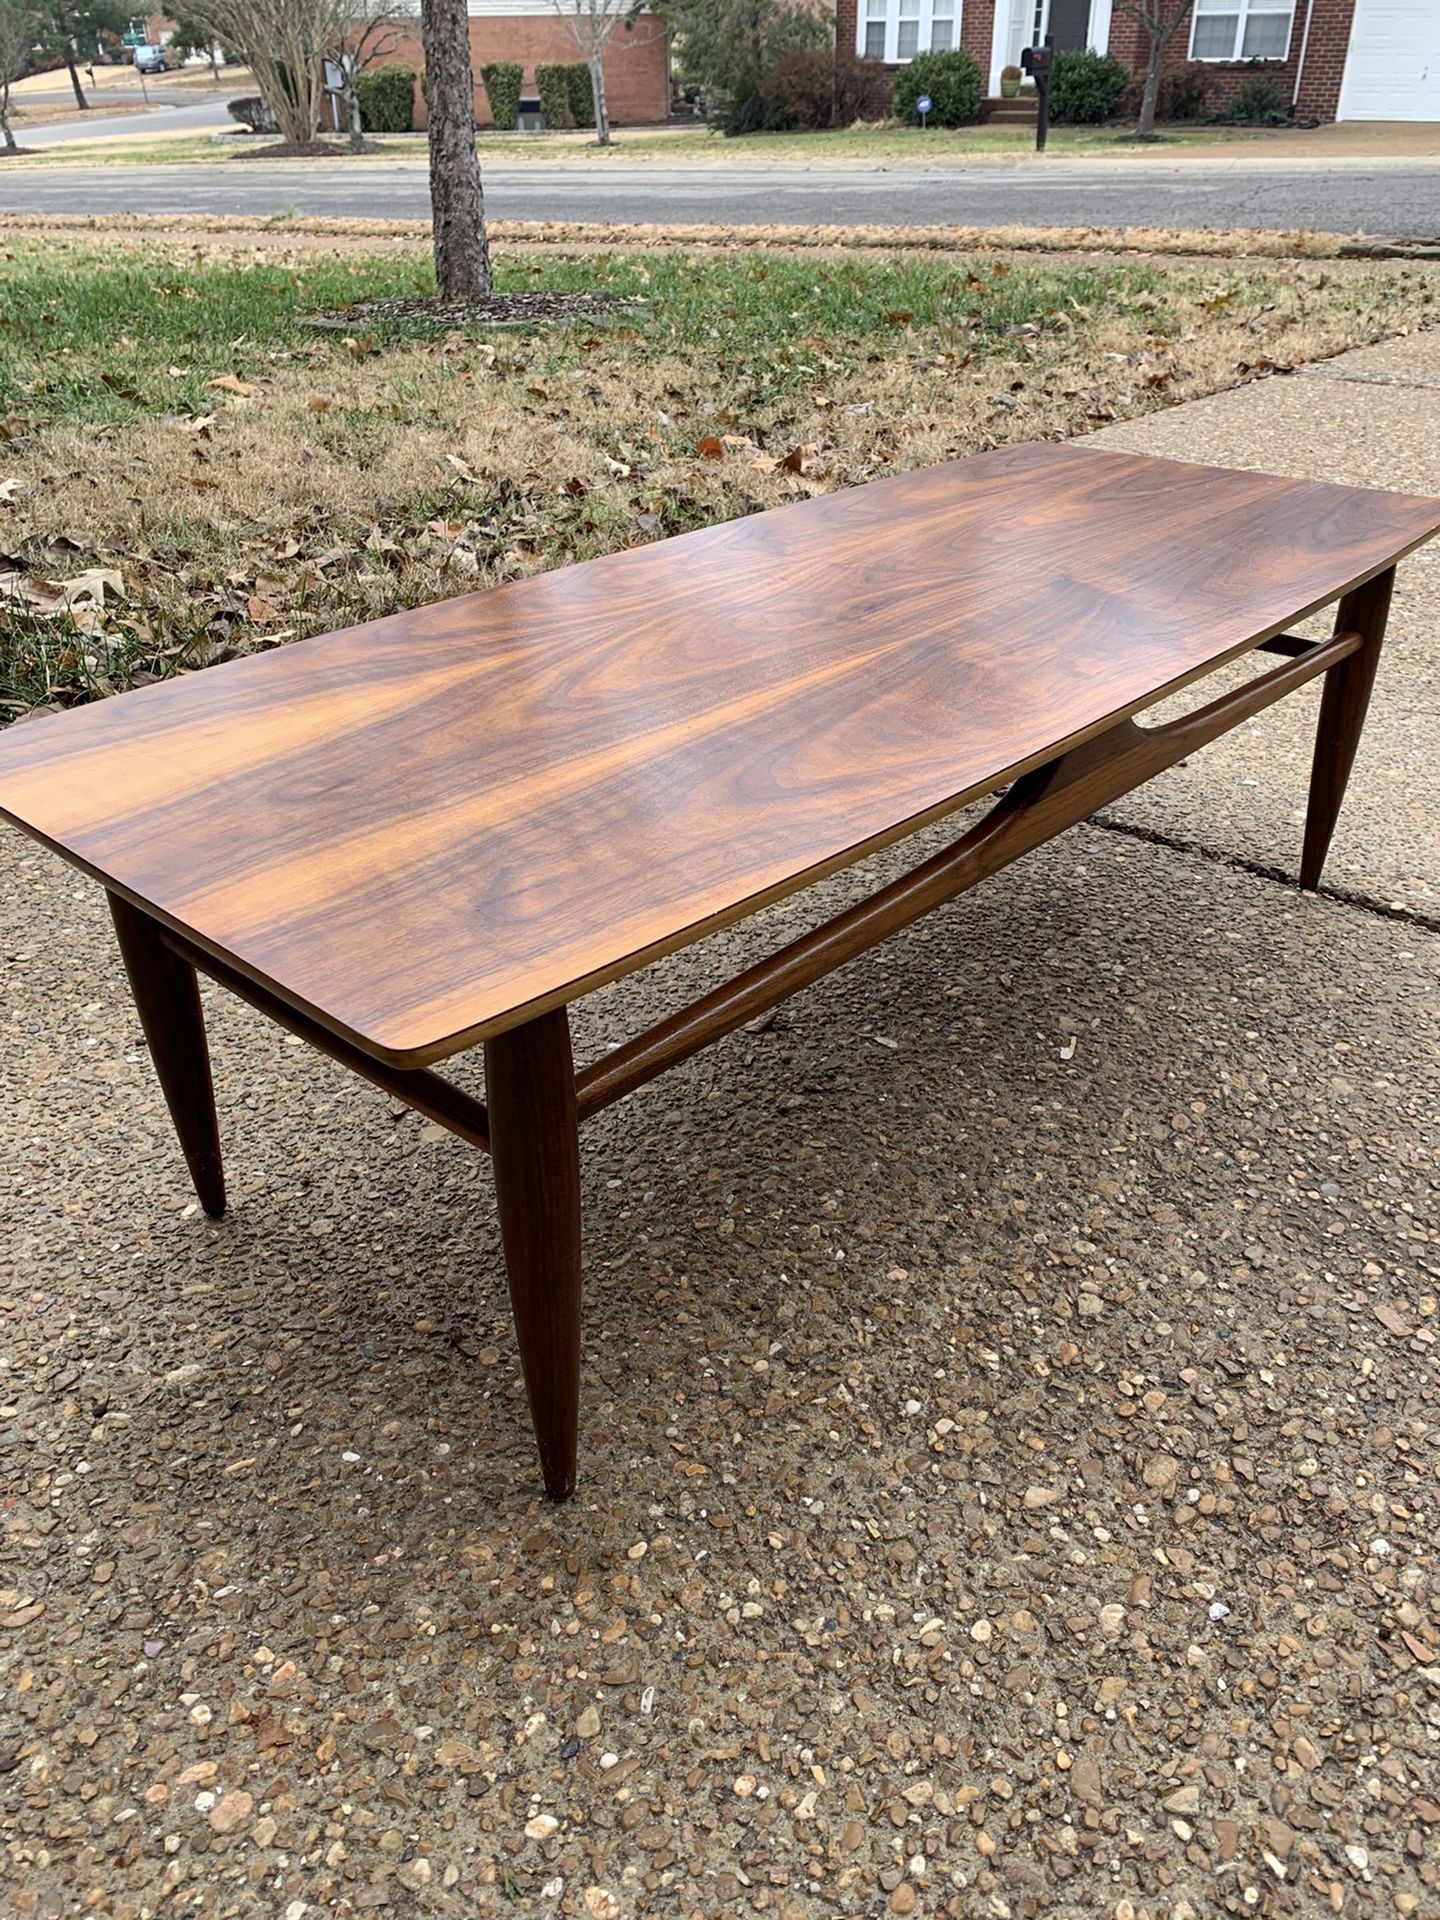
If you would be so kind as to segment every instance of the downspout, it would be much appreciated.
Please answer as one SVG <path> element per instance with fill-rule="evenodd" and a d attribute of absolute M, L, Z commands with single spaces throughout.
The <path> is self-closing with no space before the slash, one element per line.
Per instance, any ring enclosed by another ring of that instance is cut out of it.
<path fill-rule="evenodd" d="M 1292 98 L 1292 114 L 1297 109 L 1302 84 L 1314 5 L 1314 0 L 1307 0 L 1306 14 Z"/>

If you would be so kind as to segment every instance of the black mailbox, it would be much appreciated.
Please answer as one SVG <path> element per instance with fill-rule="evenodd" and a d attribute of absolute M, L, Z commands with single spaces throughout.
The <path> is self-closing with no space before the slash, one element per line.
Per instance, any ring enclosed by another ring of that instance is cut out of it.
<path fill-rule="evenodd" d="M 1020 55 L 1022 70 L 1031 77 L 1036 87 L 1037 102 L 1036 151 L 1044 152 L 1048 131 L 1049 97 L 1053 57 L 1053 49 L 1047 40 L 1046 45 L 1023 48 Z"/>

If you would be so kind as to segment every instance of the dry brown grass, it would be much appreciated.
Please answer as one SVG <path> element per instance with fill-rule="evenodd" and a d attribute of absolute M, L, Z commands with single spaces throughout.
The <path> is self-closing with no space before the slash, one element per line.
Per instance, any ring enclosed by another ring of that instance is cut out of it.
<path fill-rule="evenodd" d="M 1227 261 L 1333 259 L 1355 251 L 1354 240 L 1309 230 L 1266 231 L 1174 228 L 892 226 L 747 226 L 491 221 L 490 234 L 497 245 L 573 252 L 598 248 L 627 251 L 708 250 L 933 252 L 950 255 L 1027 253 L 1179 256 Z M 428 221 L 307 215 L 266 221 L 243 215 L 78 215 L 0 213 L 0 233 L 84 236 L 92 245 L 124 244 L 145 233 L 167 244 L 199 240 L 270 248 L 331 241 L 373 253 L 394 247 L 428 253 L 430 229 Z"/>
<path fill-rule="evenodd" d="M 353 621 L 686 528 L 1014 441 L 1067 436 L 1282 370 L 1425 322 L 1433 313 L 1435 271 L 1290 265 L 1175 268 L 1156 293 L 1120 293 L 1102 309 L 1051 312 L 1045 325 L 982 340 L 896 323 L 859 351 L 809 339 L 788 378 L 734 356 L 721 328 L 670 351 L 643 327 L 416 341 L 375 349 L 311 336 L 269 351 L 243 381 L 209 389 L 203 413 L 148 411 L 121 424 L 38 423 L 0 457 L 0 548 L 46 578 L 102 562 L 123 572 L 126 599 L 106 619 L 132 635 L 200 639 L 202 657 Z M 108 363 L 121 383 L 145 342 L 120 341 Z M 309 256 L 291 243 L 264 251 L 267 266 L 300 265 Z"/>

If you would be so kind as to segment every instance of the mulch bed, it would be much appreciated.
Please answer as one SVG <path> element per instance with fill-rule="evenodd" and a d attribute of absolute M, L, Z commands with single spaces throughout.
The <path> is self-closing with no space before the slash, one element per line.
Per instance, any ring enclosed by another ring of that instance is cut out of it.
<path fill-rule="evenodd" d="M 489 327 L 523 326 L 539 322 L 598 318 L 643 304 L 611 293 L 598 291 L 562 292 L 539 289 L 527 289 L 475 301 L 445 301 L 437 298 L 405 297 L 369 300 L 309 318 L 303 323 L 312 327 L 350 330 L 358 325 L 399 322 L 449 328 L 478 324 Z"/>
<path fill-rule="evenodd" d="M 257 158 L 283 160 L 320 158 L 331 159 L 343 158 L 357 153 L 376 154 L 384 151 L 383 147 L 372 141 L 364 141 L 358 150 L 347 143 L 318 141 L 299 143 L 270 141 L 266 145 L 252 148 L 247 146 L 227 157 L 250 159 Z"/>

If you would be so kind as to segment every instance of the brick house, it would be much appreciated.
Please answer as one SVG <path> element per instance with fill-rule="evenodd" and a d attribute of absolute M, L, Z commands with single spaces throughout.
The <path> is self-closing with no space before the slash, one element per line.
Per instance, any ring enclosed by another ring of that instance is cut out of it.
<path fill-rule="evenodd" d="M 536 64 L 577 62 L 583 56 L 568 25 L 544 0 L 468 0 L 477 125 L 493 124 L 480 76 L 482 66 L 503 60 L 523 66 L 522 95 L 534 96 Z M 627 26 L 616 27 L 606 46 L 603 60 L 608 110 L 613 126 L 664 122 L 669 112 L 669 36 L 661 19 L 643 11 Z M 423 65 L 417 18 L 414 35 L 407 35 L 385 59 L 405 63 L 419 72 Z M 415 127 L 426 125 L 423 96 L 416 86 Z"/>
<path fill-rule="evenodd" d="M 583 56 L 568 25 L 545 0 L 468 0 L 472 67 L 477 125 L 493 124 L 489 104 L 479 77 L 482 66 L 495 62 L 519 62 L 523 67 L 522 96 L 534 96 L 536 64 L 576 62 Z M 654 14 L 640 12 L 628 26 L 622 24 L 612 34 L 603 55 L 607 103 L 613 126 L 659 123 L 668 117 L 670 101 L 669 35 L 664 23 Z M 372 64 L 402 63 L 419 74 L 423 68 L 417 0 L 411 0 L 415 26 L 386 39 L 387 51 Z M 169 42 L 175 22 L 165 14 L 152 14 L 145 22 L 147 36 L 155 45 Z M 424 98 L 416 85 L 414 127 L 426 127 Z"/>
<path fill-rule="evenodd" d="M 1167 47 L 1165 72 L 1203 74 L 1209 110 L 1220 110 L 1246 80 L 1259 70 L 1274 74 L 1286 99 L 1303 119 L 1440 120 L 1440 0 L 1195 0 Z M 1146 36 L 1123 0 L 836 0 L 837 44 L 895 66 L 927 49 L 965 46 L 978 58 L 988 95 L 998 95 L 1000 68 L 1018 62 L 1020 49 L 1051 36 L 1056 48 L 1088 47 L 1113 53 L 1133 69 L 1143 70 L 1147 56 Z"/>

